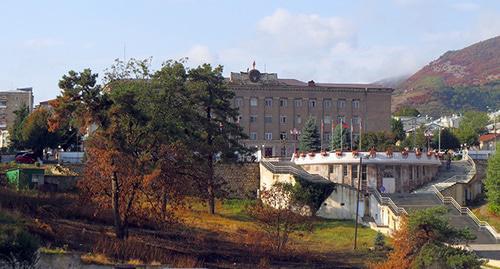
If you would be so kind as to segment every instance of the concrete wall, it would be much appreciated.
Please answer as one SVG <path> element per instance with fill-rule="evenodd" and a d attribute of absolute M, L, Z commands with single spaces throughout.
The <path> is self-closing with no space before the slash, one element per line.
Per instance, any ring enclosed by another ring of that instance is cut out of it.
<path fill-rule="evenodd" d="M 349 187 L 340 185 L 336 185 L 336 188 L 331 194 L 323 203 L 317 212 L 316 215 L 320 217 L 331 219 L 350 219 L 354 220 L 356 215 L 356 209 L 357 193 L 356 189 Z M 359 212 L 360 219 L 365 213 L 365 199 L 364 195 L 360 195 Z"/>

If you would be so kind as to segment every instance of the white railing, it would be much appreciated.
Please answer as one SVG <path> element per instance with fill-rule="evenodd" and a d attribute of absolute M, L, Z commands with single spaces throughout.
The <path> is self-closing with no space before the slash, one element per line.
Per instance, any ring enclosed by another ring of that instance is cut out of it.
<path fill-rule="evenodd" d="M 444 203 L 442 204 L 451 204 L 459 211 L 461 215 L 466 215 L 472 219 L 480 229 L 486 229 L 496 240 L 500 240 L 500 235 L 488 222 L 482 221 L 467 207 L 462 207 L 453 197 L 447 196 L 443 196 L 441 192 L 433 185 L 432 187 L 434 192 L 439 199 Z"/>
<path fill-rule="evenodd" d="M 373 188 L 369 188 L 370 193 L 372 193 L 381 204 L 389 206 L 393 212 L 394 213 L 397 215 L 405 214 L 406 215 L 408 214 L 406 210 L 403 208 L 399 207 L 393 202 L 391 198 L 382 196 L 377 189 Z"/>

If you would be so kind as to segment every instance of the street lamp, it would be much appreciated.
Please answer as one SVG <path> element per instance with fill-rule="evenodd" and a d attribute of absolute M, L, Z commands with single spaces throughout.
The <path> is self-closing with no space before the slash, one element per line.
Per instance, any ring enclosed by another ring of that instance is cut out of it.
<path fill-rule="evenodd" d="M 366 155 L 360 154 L 359 157 L 360 158 L 359 162 L 358 171 L 357 198 L 356 209 L 355 226 L 354 245 L 354 250 L 358 249 L 357 248 L 357 244 L 358 226 L 359 209 L 360 195 L 361 190 L 362 172 L 362 159 L 368 156 Z"/>
<path fill-rule="evenodd" d="M 415 150 L 416 147 L 416 130 L 417 120 L 421 115 L 419 114 L 415 117 L 414 118 L 413 123 L 414 121 L 413 132 L 413 146 Z"/>
<path fill-rule="evenodd" d="M 301 133 L 301 131 L 296 129 L 297 128 L 294 128 L 290 130 L 290 134 L 292 135 L 292 139 L 294 140 L 294 145 L 293 143 L 294 149 L 293 147 L 294 154 L 296 151 L 296 142 L 298 139 L 298 135 L 302 134 Z"/>

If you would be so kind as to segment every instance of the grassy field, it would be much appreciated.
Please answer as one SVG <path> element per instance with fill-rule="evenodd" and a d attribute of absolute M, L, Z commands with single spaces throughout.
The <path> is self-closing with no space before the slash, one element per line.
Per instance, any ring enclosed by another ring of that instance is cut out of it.
<path fill-rule="evenodd" d="M 186 210 L 182 212 L 181 217 L 186 225 L 195 228 L 207 230 L 224 234 L 228 236 L 235 236 L 248 234 L 259 230 L 258 225 L 245 212 L 245 208 L 253 203 L 253 201 L 245 200 L 227 200 L 223 202 L 217 202 L 216 215 L 208 215 L 206 206 L 202 203 L 194 201 L 191 202 L 191 210 Z M 313 222 L 315 229 L 311 232 L 300 232 L 293 235 L 291 239 L 293 245 L 304 250 L 309 250 L 321 253 L 329 253 L 333 251 L 344 251 L 352 249 L 354 236 L 354 221 L 350 220 L 329 220 L 316 218 Z M 358 246 L 365 249 L 372 247 L 376 232 L 366 227 L 359 226 L 358 233 Z"/>
<path fill-rule="evenodd" d="M 475 215 L 481 220 L 488 222 L 490 225 L 494 227 L 497 232 L 500 232 L 500 217 L 499 215 L 495 215 L 488 211 L 487 204 L 486 204 L 472 210 Z"/>

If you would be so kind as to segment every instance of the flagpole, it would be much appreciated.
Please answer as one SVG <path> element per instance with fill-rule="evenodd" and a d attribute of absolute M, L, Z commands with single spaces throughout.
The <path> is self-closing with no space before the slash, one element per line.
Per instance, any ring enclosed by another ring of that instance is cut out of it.
<path fill-rule="evenodd" d="M 341 116 L 340 121 L 341 130 L 340 135 L 340 150 L 342 153 L 343 144 L 342 146 L 343 138 L 342 140 L 343 136 L 343 119 Z"/>
<path fill-rule="evenodd" d="M 361 153 L 362 149 L 362 120 L 360 116 L 359 121 L 359 137 L 360 135 L 359 140 L 359 150 Z"/>
<path fill-rule="evenodd" d="M 353 146 L 353 122 L 351 117 L 350 122 L 350 146 L 352 152 Z"/>
<path fill-rule="evenodd" d="M 321 133 L 320 137 L 321 141 L 320 143 L 321 147 L 320 145 L 321 148 L 320 151 L 324 150 L 323 149 L 323 140 L 324 124 L 324 119 L 321 119 Z"/>

